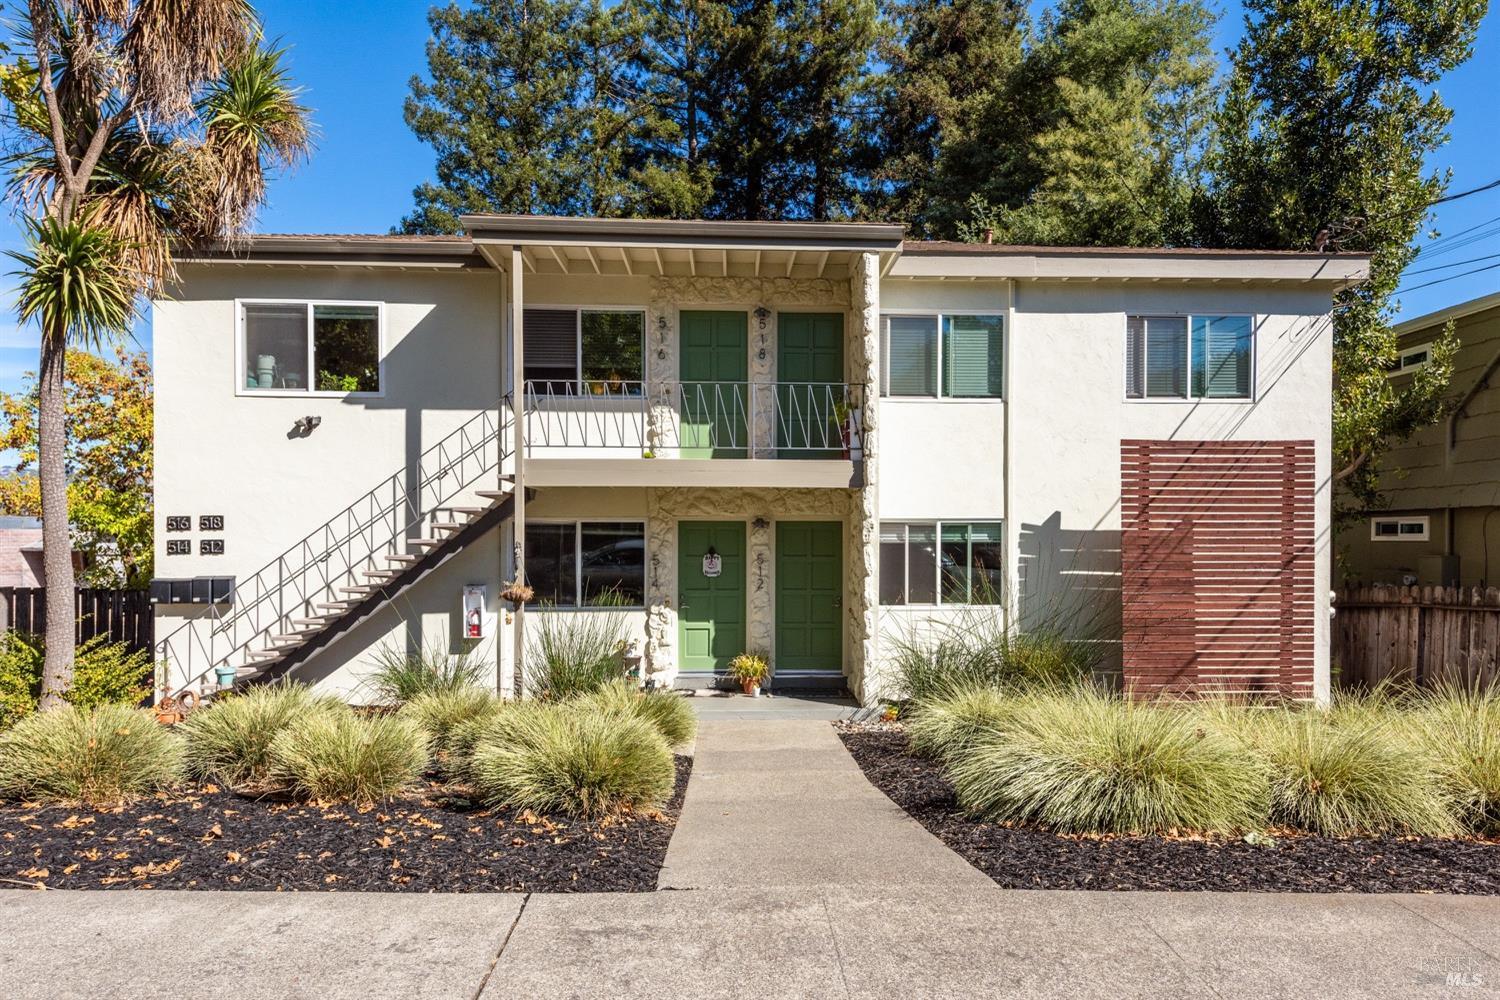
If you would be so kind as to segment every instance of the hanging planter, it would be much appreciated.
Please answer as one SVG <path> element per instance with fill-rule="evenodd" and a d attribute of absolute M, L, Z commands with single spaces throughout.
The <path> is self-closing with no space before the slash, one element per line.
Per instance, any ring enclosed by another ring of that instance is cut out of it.
<path fill-rule="evenodd" d="M 534 589 L 525 584 L 509 583 L 500 593 L 501 599 L 510 602 L 513 606 L 518 607 L 534 599 Z"/>

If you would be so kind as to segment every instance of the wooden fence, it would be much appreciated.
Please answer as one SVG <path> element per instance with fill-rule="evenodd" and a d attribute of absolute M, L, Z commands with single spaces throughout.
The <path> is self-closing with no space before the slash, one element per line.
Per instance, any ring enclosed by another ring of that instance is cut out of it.
<path fill-rule="evenodd" d="M 151 651 L 154 646 L 154 615 L 147 590 L 78 588 L 75 594 L 76 641 L 82 642 L 104 634 L 114 642 L 125 642 L 132 651 L 142 650 Z M 46 623 L 45 604 L 45 588 L 0 588 L 0 631 L 13 629 L 33 633 L 44 633 Z"/>
<path fill-rule="evenodd" d="M 1336 681 L 1341 686 L 1371 686 L 1385 680 L 1428 685 L 1449 681 L 1466 684 L 1500 681 L 1496 655 L 1500 650 L 1500 588 L 1467 588 L 1372 586 L 1336 591 L 1332 658 Z"/>

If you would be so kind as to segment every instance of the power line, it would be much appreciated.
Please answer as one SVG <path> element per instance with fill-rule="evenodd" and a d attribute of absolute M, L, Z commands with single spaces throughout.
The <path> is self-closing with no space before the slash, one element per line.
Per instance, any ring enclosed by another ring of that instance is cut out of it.
<path fill-rule="evenodd" d="M 1428 273 L 1493 259 L 1500 258 L 1500 253 L 1438 265 L 1428 268 L 1413 270 L 1408 270 L 1403 273 L 1408 276 Z"/>
<path fill-rule="evenodd" d="M 1500 268 L 1500 263 L 1497 263 L 1436 279 L 1420 284 L 1404 288 L 1398 288 L 1394 294 L 1402 294 L 1429 287 L 1474 274 Z"/>
<path fill-rule="evenodd" d="M 1500 179 L 1496 180 L 1472 189 L 1443 197 L 1429 203 L 1429 207 L 1435 205 L 1457 200 L 1468 196 L 1499 187 L 1500 187 Z"/>

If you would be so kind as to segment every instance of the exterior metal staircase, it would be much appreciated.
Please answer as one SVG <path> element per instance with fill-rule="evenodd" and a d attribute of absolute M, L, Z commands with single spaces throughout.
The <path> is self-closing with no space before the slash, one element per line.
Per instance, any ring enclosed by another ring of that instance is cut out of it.
<path fill-rule="evenodd" d="M 432 573 L 467 546 L 510 518 L 514 509 L 513 486 L 505 472 L 511 449 L 509 400 L 482 411 L 421 454 L 417 462 L 401 468 L 236 586 L 228 606 L 211 606 L 207 617 L 188 620 L 157 643 L 157 662 L 166 666 L 169 692 L 177 693 L 200 684 L 220 668 L 235 667 L 235 685 L 261 683 L 283 678 Z"/>

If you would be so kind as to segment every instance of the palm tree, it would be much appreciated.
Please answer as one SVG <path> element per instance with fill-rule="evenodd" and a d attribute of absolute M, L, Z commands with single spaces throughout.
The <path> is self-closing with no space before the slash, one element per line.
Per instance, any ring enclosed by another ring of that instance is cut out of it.
<path fill-rule="evenodd" d="M 10 255 L 21 264 L 19 314 L 41 325 L 38 476 L 41 488 L 47 621 L 41 707 L 53 707 L 71 682 L 74 644 L 74 581 L 66 496 L 64 382 L 68 346 L 97 349 L 105 339 L 124 335 L 143 296 L 165 294 L 173 279 L 172 247 L 223 241 L 243 232 L 264 200 L 267 172 L 291 166 L 306 156 L 312 142 L 307 112 L 281 64 L 284 51 L 265 44 L 256 13 L 246 0 L 30 0 L 24 25 L 24 56 L 0 70 L 0 88 L 6 99 L 10 179 L 7 195 L 27 218 L 28 249 Z"/>

